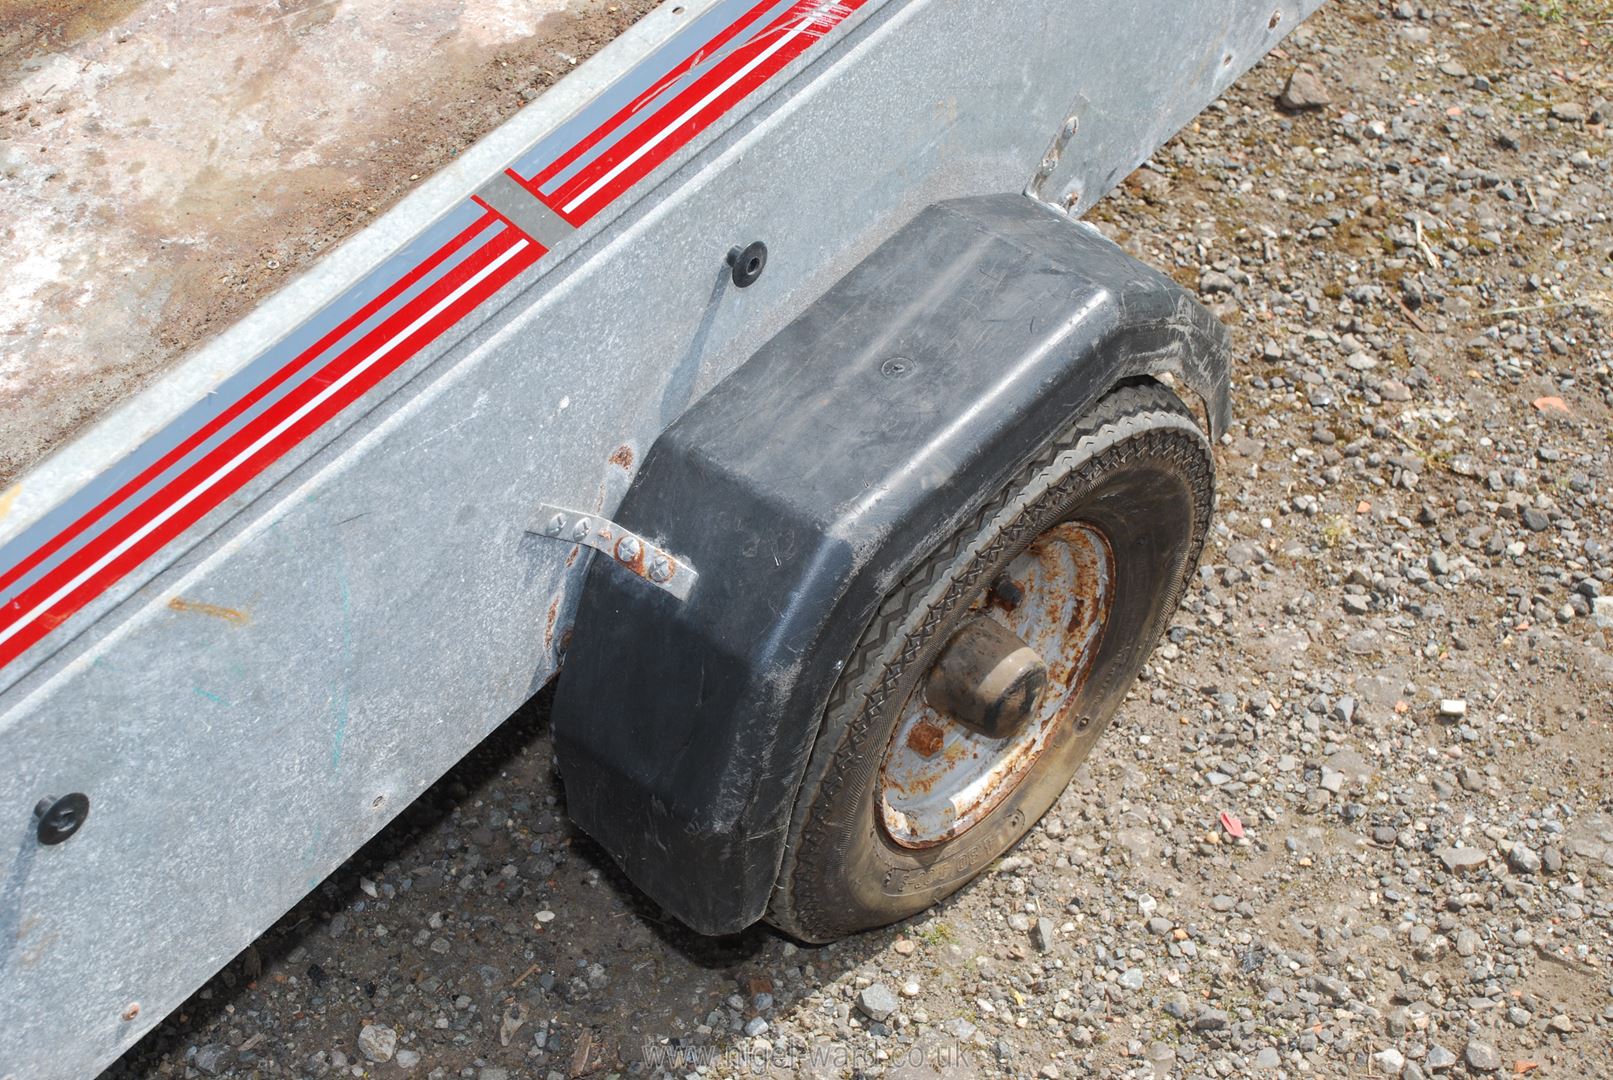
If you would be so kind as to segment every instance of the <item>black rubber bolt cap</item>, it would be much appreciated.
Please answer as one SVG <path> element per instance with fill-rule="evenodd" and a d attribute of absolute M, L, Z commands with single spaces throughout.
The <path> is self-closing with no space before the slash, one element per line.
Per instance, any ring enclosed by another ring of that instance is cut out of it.
<path fill-rule="evenodd" d="M 84 793 L 72 793 L 59 798 L 47 796 L 36 805 L 35 815 L 38 820 L 37 837 L 40 843 L 48 846 L 62 843 L 75 834 L 87 818 L 89 811 L 89 799 Z"/>
<path fill-rule="evenodd" d="M 730 250 L 727 256 L 727 262 L 731 269 L 732 281 L 737 288 L 745 288 L 754 283 L 761 275 L 766 265 L 768 252 L 765 244 L 760 241 L 756 241 L 743 248 L 735 247 Z"/>

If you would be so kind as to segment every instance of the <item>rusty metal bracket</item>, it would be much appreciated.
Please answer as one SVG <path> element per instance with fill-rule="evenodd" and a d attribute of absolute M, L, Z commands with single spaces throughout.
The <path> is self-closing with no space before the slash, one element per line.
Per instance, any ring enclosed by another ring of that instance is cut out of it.
<path fill-rule="evenodd" d="M 1054 135 L 1047 150 L 1024 189 L 1026 196 L 1062 214 L 1073 216 L 1073 210 L 1083 193 L 1073 186 L 1061 194 L 1049 194 L 1046 189 L 1049 181 L 1059 168 L 1065 150 L 1079 130 L 1082 118 L 1090 104 L 1084 95 L 1077 95 L 1067 115 Z"/>
<path fill-rule="evenodd" d="M 604 517 L 543 503 L 539 509 L 533 533 L 588 547 L 610 556 L 615 563 L 649 583 L 682 600 L 687 599 L 699 576 L 693 566 L 640 535 Z"/>

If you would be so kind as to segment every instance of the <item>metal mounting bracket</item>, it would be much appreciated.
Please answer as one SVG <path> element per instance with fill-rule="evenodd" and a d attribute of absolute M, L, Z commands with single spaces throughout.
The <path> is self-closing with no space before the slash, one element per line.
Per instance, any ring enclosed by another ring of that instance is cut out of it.
<path fill-rule="evenodd" d="M 572 510 L 546 503 L 540 506 L 533 531 L 541 535 L 589 547 L 610 556 L 616 564 L 681 600 L 687 599 L 699 576 L 693 566 L 640 535 L 602 516 Z"/>

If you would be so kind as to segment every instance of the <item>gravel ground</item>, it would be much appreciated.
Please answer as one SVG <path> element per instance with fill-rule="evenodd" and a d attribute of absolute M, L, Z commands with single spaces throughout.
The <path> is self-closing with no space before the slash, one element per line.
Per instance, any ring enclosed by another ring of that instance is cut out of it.
<path fill-rule="evenodd" d="M 657 1073 L 932 1076 L 1613 1075 L 1613 527 L 1606 494 L 1613 479 L 1613 194 L 1607 126 L 1613 11 L 1605 2 L 1423 6 L 1350 0 L 1327 6 L 1092 215 L 1119 243 L 1198 289 L 1234 328 L 1236 426 L 1220 450 L 1221 511 L 1199 580 L 1118 721 L 1056 809 L 983 878 L 923 918 L 827 948 L 801 948 L 762 928 L 725 941 L 698 939 L 658 913 L 565 818 L 541 699 L 510 723 L 109 1072 L 107 1077 L 463 1077 L 475 1080 Z"/>

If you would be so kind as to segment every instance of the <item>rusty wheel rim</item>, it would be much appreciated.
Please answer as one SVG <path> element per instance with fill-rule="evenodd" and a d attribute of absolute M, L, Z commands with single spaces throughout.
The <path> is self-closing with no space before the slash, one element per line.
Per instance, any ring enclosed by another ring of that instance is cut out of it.
<path fill-rule="evenodd" d="M 1112 604 L 1115 575 L 1113 554 L 1105 535 L 1093 525 L 1071 521 L 1045 531 L 1009 565 L 990 590 L 973 605 L 960 626 L 977 619 L 991 619 L 1036 653 L 1046 666 L 1046 685 L 1038 700 L 1028 703 L 1018 729 L 998 738 L 931 703 L 945 698 L 925 692 L 927 680 L 941 680 L 940 659 L 907 699 L 882 763 L 876 792 L 883 829 L 895 844 L 920 850 L 955 838 L 981 822 L 1020 784 L 1070 719 L 1071 710 L 1101 645 Z"/>

